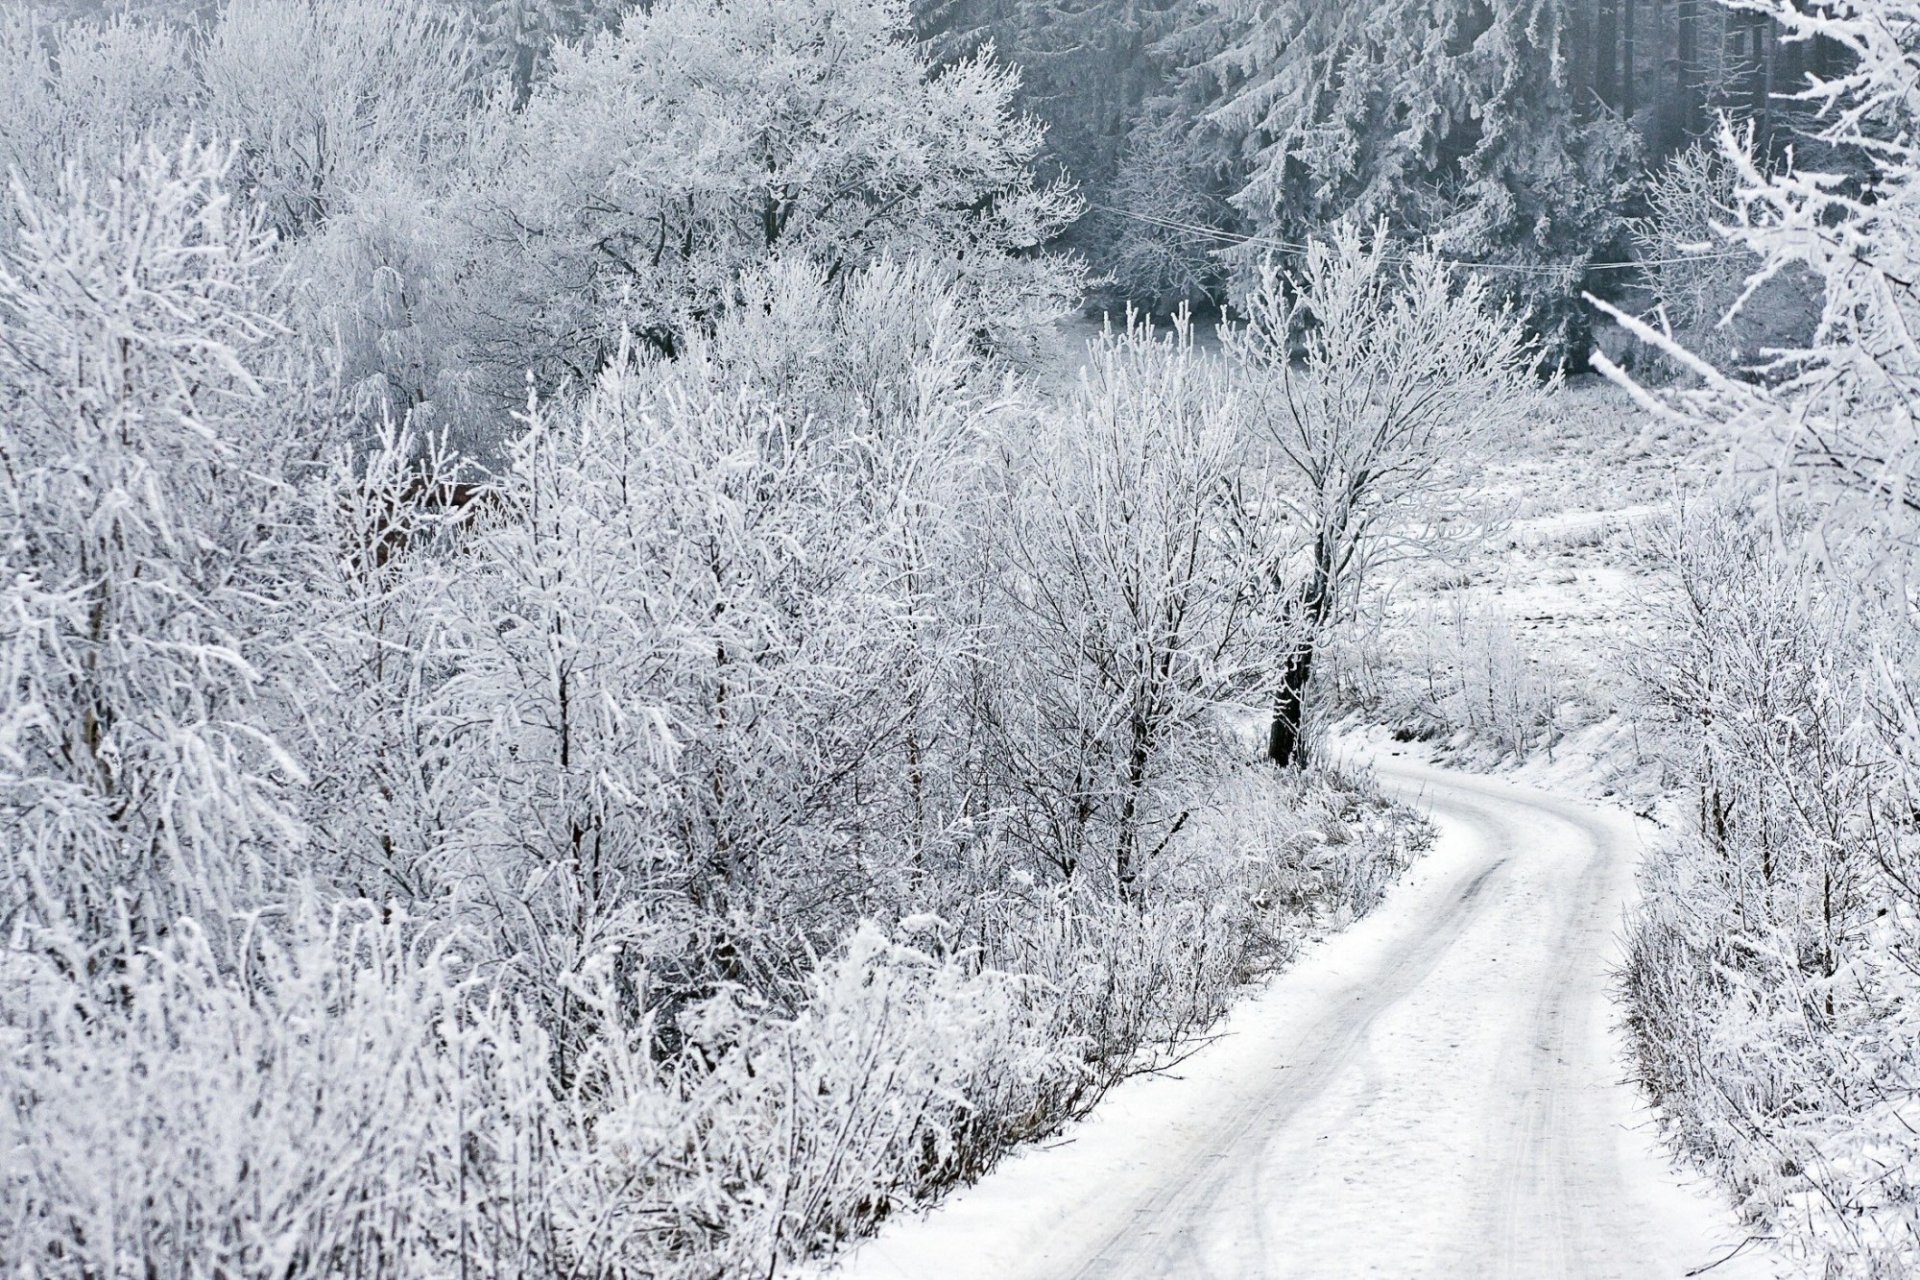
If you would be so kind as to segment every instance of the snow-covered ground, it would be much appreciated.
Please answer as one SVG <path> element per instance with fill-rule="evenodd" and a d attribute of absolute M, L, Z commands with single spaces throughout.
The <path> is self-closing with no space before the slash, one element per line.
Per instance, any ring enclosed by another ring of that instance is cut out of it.
<path fill-rule="evenodd" d="M 1668 625 L 1673 605 L 1658 569 L 1671 537 L 1673 500 L 1710 478 L 1712 456 L 1682 429 L 1650 418 L 1619 389 L 1591 376 L 1571 383 L 1547 410 L 1491 459 L 1480 474 L 1482 488 L 1467 519 L 1486 535 L 1447 561 L 1416 561 L 1393 567 L 1369 587 L 1365 619 L 1350 631 L 1336 659 L 1347 704 L 1346 733 L 1383 741 L 1389 732 L 1431 740 L 1444 759 L 1474 769 L 1508 771 L 1551 790 L 1618 800 L 1639 812 L 1651 806 L 1668 783 L 1634 723 L 1637 690 L 1629 655 Z"/>
<path fill-rule="evenodd" d="M 1323 1277 L 1678 1277 L 1710 1265 L 1726 1280 L 1774 1274 L 1711 1192 L 1672 1171 L 1626 1073 L 1608 992 L 1615 936 L 1640 844 L 1638 827 L 1624 812 L 1389 757 L 1379 769 L 1387 786 L 1431 807 L 1443 829 L 1440 843 L 1375 912 L 1246 1000 L 1209 1044 L 1173 1073 L 1129 1081 L 1058 1142 L 1022 1153 L 927 1216 L 893 1223 L 831 1273 L 838 1280 L 918 1280 Z"/>

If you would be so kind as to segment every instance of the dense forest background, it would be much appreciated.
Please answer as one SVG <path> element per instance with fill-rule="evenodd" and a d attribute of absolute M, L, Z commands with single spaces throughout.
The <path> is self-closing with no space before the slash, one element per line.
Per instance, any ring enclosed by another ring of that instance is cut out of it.
<path fill-rule="evenodd" d="M 1793 97 L 1814 74 L 1828 79 L 1839 70 L 1841 47 L 1824 37 L 1786 39 L 1773 16 L 1700 0 L 1405 0 L 1373 5 L 1326 5 L 1304 0 L 926 0 L 919 15 L 923 32 L 951 56 L 988 44 L 1023 70 L 1022 104 L 1048 124 L 1049 160 L 1080 184 L 1092 211 L 1070 234 L 1121 295 L 1168 305 L 1228 297 L 1239 274 L 1277 241 L 1295 241 L 1342 215 L 1387 219 L 1397 234 L 1431 237 L 1446 254 L 1525 269 L 1520 287 L 1537 300 L 1586 288 L 1617 297 L 1629 281 L 1588 267 L 1632 256 L 1631 219 L 1647 212 L 1643 178 L 1715 133 L 1723 118 L 1755 131 L 1760 154 L 1774 154 L 1795 137 L 1808 112 Z"/>
<path fill-rule="evenodd" d="M 1245 294 L 1260 262 L 1345 218 L 1384 223 L 1397 238 L 1429 241 L 1439 254 L 1486 267 L 1529 315 L 1551 354 L 1584 368 L 1593 316 L 1578 300 L 1587 292 L 1642 312 L 1666 301 L 1658 281 L 1620 264 L 1649 257 L 1648 225 L 1675 221 L 1659 204 L 1661 178 L 1691 153 L 1710 154 L 1722 123 L 1753 132 L 1753 154 L 1776 159 L 1797 145 L 1803 166 L 1819 152 L 1809 77 L 1831 80 L 1847 65 L 1843 45 L 1818 33 L 1789 36 L 1770 12 L 1706 0 L 1393 0 L 1365 5 L 1293 0 L 913 0 L 913 26 L 942 66 L 990 55 L 1020 76 L 1011 104 L 1045 126 L 1037 174 L 1072 184 L 1085 204 L 1054 245 L 1080 254 L 1092 269 L 1095 306 L 1139 305 L 1167 315 L 1184 302 L 1206 313 Z M 555 43 L 583 40 L 619 22 L 632 0 L 467 0 L 491 65 L 523 102 L 550 69 Z M 51 7 L 92 18 L 116 12 L 197 22 L 218 8 L 204 0 L 73 0 Z"/>

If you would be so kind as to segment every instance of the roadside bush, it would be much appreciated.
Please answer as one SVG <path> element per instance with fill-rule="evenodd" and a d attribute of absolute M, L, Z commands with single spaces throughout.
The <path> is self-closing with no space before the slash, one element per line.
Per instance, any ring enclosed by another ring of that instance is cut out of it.
<path fill-rule="evenodd" d="M 607 1038 L 585 1063 L 581 1095 L 600 1098 L 585 1134 L 567 1235 L 571 1258 L 608 1276 L 771 1274 L 783 1263 L 861 1232 L 892 1209 L 985 1168 L 1007 1146 L 1059 1122 L 1044 1104 L 1050 1091 L 1082 1072 L 1073 1043 L 1051 1039 L 1025 1013 L 1020 979 L 933 957 L 865 923 L 812 975 L 802 1011 L 782 1018 L 740 991 L 727 990 L 681 1014 L 687 1049 L 672 1063 L 656 1065 L 620 1037 Z"/>
<path fill-rule="evenodd" d="M 1252 778 L 1231 789 L 1214 830 L 1194 844 L 1146 913 L 1107 898 L 1002 895 L 961 927 L 926 912 L 889 931 L 864 921 L 812 973 L 791 1015 L 737 986 L 678 1010 L 678 1050 L 662 1056 L 647 979 L 604 951 L 568 981 L 578 1013 L 598 1029 L 556 1083 L 551 1040 L 466 939 L 366 903 L 300 904 L 289 921 L 235 921 L 238 955 L 224 955 L 187 921 L 158 946 L 92 946 L 38 932 L 0 958 L 0 1254 L 5 1266 L 44 1276 L 247 1277 L 545 1275 L 675 1280 L 772 1273 L 988 1169 L 1007 1148 L 1053 1131 L 1126 1075 L 1175 1062 L 1197 1044 L 1240 984 L 1289 960 L 1308 933 L 1365 910 L 1420 843 L 1406 816 L 1364 792 L 1312 782 L 1254 797 Z M 991 953 L 954 944 L 972 928 L 1001 939 Z"/>
<path fill-rule="evenodd" d="M 1566 731 L 1558 709 L 1566 696 L 1562 677 L 1550 660 L 1532 652 L 1505 608 L 1461 586 L 1447 593 L 1446 603 L 1424 609 L 1418 620 L 1398 634 L 1349 626 L 1336 662 L 1339 692 L 1346 705 L 1361 707 L 1407 737 L 1448 738 L 1463 734 L 1470 747 L 1524 762 L 1540 751 L 1551 753 Z"/>
<path fill-rule="evenodd" d="M 1018 873 L 974 910 L 958 917 L 958 937 L 977 938 L 988 963 L 1040 979 L 1055 1036 L 1082 1045 L 1091 1075 L 1085 1087 L 1064 1102 L 1066 1111 L 1077 1115 L 1116 1080 L 1183 1058 L 1223 1014 L 1242 985 L 1289 964 L 1307 938 L 1365 914 L 1427 840 L 1427 828 L 1384 800 L 1365 778 L 1275 777 L 1275 771 L 1251 767 L 1188 797 L 1195 818 L 1158 860 L 1137 907 L 1102 894 L 1039 889 Z"/>
<path fill-rule="evenodd" d="M 1832 1277 L 1911 1275 L 1920 1238 L 1919 1149 L 1911 1119 L 1920 1091 L 1912 1058 L 1920 935 L 1911 806 L 1877 693 L 1877 665 L 1910 660 L 1912 642 L 1880 621 L 1885 594 L 1850 552 L 1790 526 L 1784 534 L 1748 519 L 1737 506 L 1711 506 L 1683 520 L 1670 566 L 1683 602 L 1671 645 L 1651 660 L 1646 676 L 1656 711 L 1665 716 L 1670 768 L 1684 780 L 1687 823 L 1653 848 L 1642 874 L 1642 901 L 1629 924 L 1623 982 L 1640 1076 L 1665 1114 L 1674 1142 L 1733 1188 L 1750 1218 L 1778 1226 L 1788 1245 Z"/>

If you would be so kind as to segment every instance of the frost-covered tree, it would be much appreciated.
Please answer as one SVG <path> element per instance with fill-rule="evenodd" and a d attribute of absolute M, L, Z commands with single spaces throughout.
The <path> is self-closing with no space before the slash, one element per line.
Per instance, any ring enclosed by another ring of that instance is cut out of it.
<path fill-rule="evenodd" d="M 1078 269 L 1044 251 L 1045 242 L 1080 210 L 1070 187 L 1036 184 L 1031 168 L 1042 138 L 1040 126 L 1013 108 L 1014 75 L 984 55 L 936 70 L 914 40 L 903 0 L 755 0 L 742 4 L 671 0 L 631 15 L 620 29 L 559 55 L 556 70 L 510 127 L 464 218 L 476 229 L 466 284 L 477 363 L 506 373 L 513 387 L 530 365 L 543 386 L 588 384 L 630 333 L 661 350 L 676 350 L 688 328 L 710 324 L 743 271 L 778 254 L 805 257 L 835 279 L 888 253 L 937 260 L 969 287 L 975 325 L 984 332 L 1012 332 L 1061 310 L 1078 293 Z"/>
<path fill-rule="evenodd" d="M 314 879 L 341 893 L 386 903 L 423 917 L 445 910 L 453 891 L 447 868 L 447 829 L 460 811 L 456 803 L 462 771 L 442 693 L 452 669 L 446 635 L 448 552 L 467 533 L 476 486 L 441 440 L 419 438 L 388 422 L 375 438 L 332 450 L 302 488 L 313 526 L 301 549 L 300 697 L 285 726 L 285 740 L 308 767 L 300 814 L 310 836 L 308 866 Z"/>
<path fill-rule="evenodd" d="M 1223 189 L 1208 168 L 1203 150 L 1195 145 L 1194 126 L 1169 102 L 1167 118 L 1142 123 L 1130 133 L 1108 196 L 1104 221 L 1109 233 L 1104 259 L 1118 292 L 1131 302 L 1160 311 L 1173 311 L 1182 303 L 1223 302 L 1229 272 L 1222 253 L 1239 240 L 1222 229 L 1234 220 Z"/>
<path fill-rule="evenodd" d="M 56 22 L 36 6 L 12 6 L 0 15 L 0 174 L 14 173 L 37 197 L 53 198 L 56 185 L 71 164 L 102 177 L 117 170 L 128 149 L 152 134 L 184 129 L 195 88 L 186 33 L 170 23 L 118 15 L 101 20 Z M 14 228 L 11 219 L 0 223 L 0 246 L 7 244 Z"/>
<path fill-rule="evenodd" d="M 1735 188 L 1732 170 L 1715 149 L 1698 145 L 1676 156 L 1649 177 L 1646 192 L 1648 213 L 1630 223 L 1655 317 L 1698 353 L 1710 354 L 1716 364 L 1726 364 L 1734 353 L 1733 333 L 1719 323 L 1743 292 L 1747 273 L 1758 261 L 1749 255 L 1732 252 L 1715 229 L 1732 219 Z"/>
<path fill-rule="evenodd" d="M 1083 380 L 1057 422 L 1042 424 L 1031 444 L 1009 444 L 995 540 L 1006 616 L 994 648 L 1010 678 L 990 709 L 992 739 L 1021 840 L 1035 860 L 1138 902 L 1148 865 L 1189 818 L 1174 783 L 1195 773 L 1196 759 L 1218 758 L 1216 713 L 1223 702 L 1248 689 L 1269 658 L 1259 647 L 1274 640 L 1262 623 L 1269 582 L 1257 523 L 1236 527 L 1229 512 L 1262 503 L 1245 468 L 1245 407 L 1220 361 L 1197 353 L 1185 323 L 1163 334 L 1140 321 L 1096 344 Z"/>
<path fill-rule="evenodd" d="M 535 83 L 550 70 L 556 46 L 580 41 L 617 24 L 631 0 L 473 0 L 477 19 L 478 39 L 484 60 L 506 74 L 515 104 L 525 104 Z"/>
<path fill-rule="evenodd" d="M 958 60 L 990 44 L 1001 61 L 1020 70 L 1020 103 L 1047 124 L 1045 155 L 1049 167 L 1069 175 L 1095 194 L 1104 193 L 1113 179 L 1125 139 L 1146 97 L 1158 86 L 1162 69 L 1149 52 L 1168 27 L 1188 16 L 1179 0 L 923 0 L 915 5 L 918 30 L 945 59 Z"/>
<path fill-rule="evenodd" d="M 1258 423 L 1284 508 L 1289 554 L 1276 570 L 1292 636 L 1271 685 L 1274 706 L 1267 753 L 1278 764 L 1306 764 L 1308 696 L 1316 656 L 1330 626 L 1360 587 L 1369 568 L 1385 559 L 1431 547 L 1438 520 L 1470 490 L 1475 452 L 1518 426 L 1541 392 L 1535 349 L 1512 310 L 1495 305 L 1485 279 L 1461 273 L 1428 251 L 1403 258 L 1380 228 L 1368 237 L 1348 223 L 1329 241 L 1315 241 L 1296 273 L 1269 262 L 1247 305 L 1248 323 L 1228 339 L 1252 385 Z"/>
<path fill-rule="evenodd" d="M 502 390 L 482 376 L 470 361 L 471 318 L 458 303 L 465 264 L 460 256 L 469 243 L 462 228 L 446 216 L 445 188 L 462 170 L 455 164 L 446 172 L 408 175 L 386 170 L 364 186 L 339 192 L 326 222 L 288 247 L 294 323 L 336 383 L 343 410 L 354 416 L 362 444 L 372 446 L 385 424 L 405 425 L 419 438 L 446 436 L 457 449 L 481 455 L 503 437 Z"/>
<path fill-rule="evenodd" d="M 980 581 L 977 560 L 982 501 L 981 457 L 996 428 L 988 403 L 995 386 L 969 333 L 970 309 L 960 291 L 936 263 L 883 259 L 836 288 L 812 264 L 785 262 L 747 277 L 712 340 L 697 347 L 708 377 L 780 404 L 816 431 L 852 447 L 857 481 L 847 494 L 863 518 L 892 531 L 883 553 L 906 607 L 906 633 L 883 674 L 899 700 L 901 772 L 879 785 L 894 816 L 888 825 L 919 873 L 949 857 L 964 834 L 962 819 L 978 819 L 979 794 L 969 791 L 968 754 L 978 746 L 959 685 L 979 661 Z"/>
<path fill-rule="evenodd" d="M 115 180 L 95 183 L 71 169 L 57 201 L 41 201 L 16 184 L 9 214 L 20 221 L 16 246 L 0 263 L 0 548 L 5 598 L 0 643 L 0 820 L 10 834 L 0 848 L 6 910 L 101 930 L 120 917 L 145 936 L 190 910 L 226 911 L 256 904 L 286 869 L 283 853 L 298 836 L 287 789 L 304 775 L 276 740 L 271 706 L 279 603 L 300 535 L 290 464 L 313 445 L 293 423 L 299 391 L 286 366 L 271 235 L 226 193 L 227 155 L 221 148 L 189 142 L 171 150 L 137 148 Z"/>
<path fill-rule="evenodd" d="M 952 291 L 883 265 L 836 297 L 813 270 L 747 285 L 759 302 L 685 350 L 677 363 L 631 356 L 606 374 L 577 413 L 538 407 L 447 569 L 450 677 L 443 695 L 467 778 L 453 849 L 455 872 L 532 976 L 541 1001 L 567 999 L 559 980 L 608 947 L 651 968 L 676 1000 L 723 979 L 784 996 L 806 947 L 826 945 L 863 910 L 898 900 L 913 860 L 937 842 L 943 807 L 928 776 L 942 749 L 941 525 L 970 440 L 966 389 L 951 378 L 971 364 Z M 878 329 L 906 363 L 873 380 L 834 341 Z M 821 330 L 757 323 L 761 305 L 830 320 Z"/>
<path fill-rule="evenodd" d="M 1386 221 L 1396 235 L 1429 241 L 1435 252 L 1456 258 L 1514 264 L 1497 282 L 1532 309 L 1531 321 L 1554 348 L 1578 338 L 1579 319 L 1569 294 L 1587 262 L 1620 237 L 1623 197 L 1634 176 L 1635 140 L 1620 122 L 1575 99 L 1563 50 L 1567 13 L 1561 0 L 1403 0 L 1358 5 L 1286 0 L 1276 5 L 1230 4 L 1222 11 L 1229 37 L 1203 71 L 1218 95 L 1210 104 L 1209 122 L 1244 165 L 1244 179 L 1232 197 L 1250 232 L 1292 240 L 1327 230 L 1339 218 Z M 1239 255 L 1244 268 L 1256 267 L 1264 250 L 1255 243 Z"/>
<path fill-rule="evenodd" d="M 198 67 L 202 96 L 194 116 L 195 126 L 239 148 L 233 180 L 262 207 L 283 236 L 307 232 L 333 215 L 344 195 L 366 183 L 383 166 L 409 175 L 457 156 L 478 105 L 476 50 L 471 26 L 457 11 L 427 0 L 228 0 L 206 37 Z"/>

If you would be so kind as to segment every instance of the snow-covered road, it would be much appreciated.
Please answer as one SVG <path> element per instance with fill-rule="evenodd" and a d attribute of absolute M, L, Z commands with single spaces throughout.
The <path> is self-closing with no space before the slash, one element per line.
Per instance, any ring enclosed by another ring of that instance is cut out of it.
<path fill-rule="evenodd" d="M 1321 946 L 1240 1006 L 1215 1041 L 1171 1075 L 1129 1081 L 1055 1145 L 1021 1154 L 926 1217 L 894 1223 L 832 1273 L 840 1280 L 1253 1280 L 1258 1277 L 1680 1277 L 1731 1254 L 1745 1237 L 1730 1212 L 1670 1171 L 1625 1075 L 1607 984 L 1640 837 L 1625 815 L 1504 783 L 1385 759 L 1382 782 L 1431 808 L 1443 829 L 1439 845 L 1373 915 Z M 1772 1275 L 1771 1267 L 1750 1251 L 1712 1269 L 1713 1280 Z"/>

